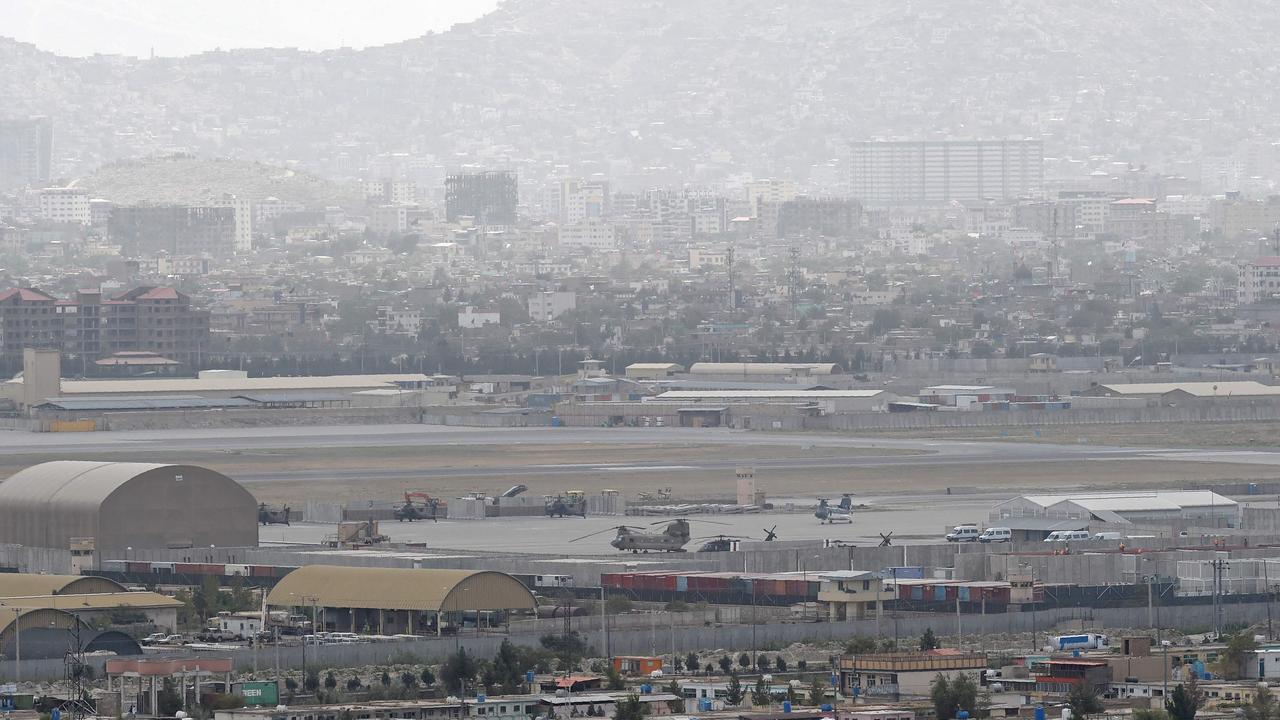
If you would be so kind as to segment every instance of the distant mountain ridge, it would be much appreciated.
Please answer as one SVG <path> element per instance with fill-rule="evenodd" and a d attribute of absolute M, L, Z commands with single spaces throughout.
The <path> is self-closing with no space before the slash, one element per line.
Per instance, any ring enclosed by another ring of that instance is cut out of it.
<path fill-rule="evenodd" d="M 1158 163 L 1276 137 L 1280 102 L 1276 82 L 1280 4 L 1238 0 L 931 0 L 801 0 L 780 5 L 772 0 L 664 0 L 587 4 L 558 0 L 508 0 L 486 17 L 439 34 L 361 51 L 254 50 L 150 61 L 62 58 L 10 40 L 0 40 L 0 112 L 11 115 L 46 114 L 56 117 L 61 163 L 82 172 L 108 160 L 174 150 L 283 162 L 293 160 L 328 173 L 379 152 L 429 153 L 445 163 L 499 165 L 518 157 L 622 176 L 660 169 L 711 174 L 739 169 L 796 176 L 842 154 L 850 141 L 880 136 L 1043 136 L 1051 154 L 1113 153 L 1132 161 Z"/>

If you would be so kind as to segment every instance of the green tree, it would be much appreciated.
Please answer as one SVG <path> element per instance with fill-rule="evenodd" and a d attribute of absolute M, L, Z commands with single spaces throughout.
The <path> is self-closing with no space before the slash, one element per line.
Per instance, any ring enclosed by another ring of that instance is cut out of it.
<path fill-rule="evenodd" d="M 685 666 L 691 674 L 696 674 L 700 667 L 699 659 L 696 653 L 690 652 L 685 659 Z"/>
<path fill-rule="evenodd" d="M 363 686 L 361 681 L 358 676 L 353 676 L 346 682 L 346 688 L 348 692 L 358 692 Z"/>
<path fill-rule="evenodd" d="M 731 673 L 726 691 L 725 700 L 726 705 L 733 707 L 740 705 L 743 701 L 744 693 L 739 679 L 737 673 Z"/>
<path fill-rule="evenodd" d="M 664 689 L 668 693 L 674 695 L 677 699 L 669 702 L 668 705 L 672 713 L 680 712 L 683 706 L 684 693 L 678 681 L 674 677 Z"/>
<path fill-rule="evenodd" d="M 307 691 L 314 692 L 320 687 L 320 679 L 317 671 L 311 670 L 307 672 L 304 681 L 304 686 Z"/>
<path fill-rule="evenodd" d="M 1243 711 L 1245 720 L 1276 720 L 1278 715 L 1276 698 L 1264 684 L 1259 684 L 1252 702 L 1244 707 Z"/>
<path fill-rule="evenodd" d="M 287 691 L 293 692 L 297 690 L 299 686 L 297 681 L 291 677 L 286 677 L 285 682 L 285 686 Z"/>
<path fill-rule="evenodd" d="M 337 687 L 337 679 L 332 671 L 328 671 L 325 676 L 323 683 L 325 688 L 331 690 Z"/>
<path fill-rule="evenodd" d="M 157 708 L 161 716 L 168 717 L 173 717 L 182 707 L 182 699 L 177 692 L 176 687 L 172 679 L 166 677 L 163 681 L 162 687 L 160 691 L 157 695 Z"/>
<path fill-rule="evenodd" d="M 720 668 L 723 673 L 729 673 L 733 665 L 732 659 L 727 655 L 720 657 L 718 663 Z"/>
<path fill-rule="evenodd" d="M 499 685 L 505 694 L 512 694 L 518 692 L 524 680 L 524 670 L 525 666 L 516 647 L 509 640 L 504 639 L 492 662 L 493 677 L 495 684 Z"/>
<path fill-rule="evenodd" d="M 753 706 L 762 708 L 772 705 L 772 698 L 769 686 L 762 675 L 757 680 L 751 692 L 751 699 Z"/>
<path fill-rule="evenodd" d="M 383 687 L 390 687 L 391 683 L 391 679 L 390 675 L 388 671 L 384 670 L 381 674 L 380 678 L 380 682 Z"/>
<path fill-rule="evenodd" d="M 978 695 L 978 688 L 976 682 L 967 675 L 959 674 L 952 678 L 939 673 L 932 682 L 930 689 L 930 698 L 938 718 L 955 718 L 957 713 L 962 709 L 973 713 L 977 705 Z"/>
<path fill-rule="evenodd" d="M 759 655 L 756 661 L 758 670 L 767 671 L 772 667 L 772 660 L 766 655 Z"/>
<path fill-rule="evenodd" d="M 821 705 L 827 701 L 827 681 L 822 679 L 822 675 L 819 675 L 809 682 L 809 705 Z"/>
<path fill-rule="evenodd" d="M 630 694 L 625 698 L 617 702 L 615 708 L 614 720 L 642 720 L 646 713 L 646 707 L 635 694 Z"/>
<path fill-rule="evenodd" d="M 1198 687 L 1198 681 L 1192 673 L 1187 684 L 1180 683 L 1174 689 L 1170 697 L 1165 703 L 1165 709 L 1173 720 L 1195 720 L 1196 714 L 1203 703 L 1203 697 Z"/>
<path fill-rule="evenodd" d="M 1164 709 L 1139 709 L 1132 711 L 1131 720 L 1171 720 L 1169 715 Z"/>
<path fill-rule="evenodd" d="M 1247 657 L 1257 649 L 1258 645 L 1253 636 L 1244 632 L 1232 635 L 1228 639 L 1226 647 L 1219 659 L 1219 671 L 1226 680 L 1237 680 L 1241 678 L 1244 664 Z"/>
<path fill-rule="evenodd" d="M 450 656 L 440 668 L 440 678 L 443 682 L 447 691 L 452 694 L 461 696 L 465 683 L 469 681 L 475 677 L 479 669 L 477 663 L 466 653 L 465 648 L 460 648 L 457 652 Z"/>
<path fill-rule="evenodd" d="M 422 678 L 422 684 L 430 687 L 436 684 L 436 673 L 431 672 L 431 668 L 425 666 L 422 670 L 422 674 L 417 677 Z"/>
<path fill-rule="evenodd" d="M 414 672 L 404 671 L 401 676 L 401 683 L 407 690 L 415 687 L 417 683 L 417 676 Z"/>
<path fill-rule="evenodd" d="M 788 664 L 784 657 L 780 655 L 777 655 L 774 661 L 774 665 L 779 673 L 786 672 L 788 668 Z"/>
<path fill-rule="evenodd" d="M 619 691 L 625 689 L 625 680 L 611 662 L 606 671 L 606 678 L 607 688 L 612 691 Z"/>
<path fill-rule="evenodd" d="M 625 596 L 617 595 L 610 595 L 605 602 L 605 611 L 609 614 L 622 614 L 630 612 L 633 608 L 633 602 Z"/>
<path fill-rule="evenodd" d="M 748 653 L 744 652 L 739 655 L 737 661 L 740 668 L 747 669 L 751 667 L 751 657 Z"/>
<path fill-rule="evenodd" d="M 1089 715 L 1102 712 L 1104 707 L 1092 687 L 1081 684 L 1073 687 L 1066 699 L 1066 705 L 1070 709 L 1073 720 L 1085 720 Z"/>
<path fill-rule="evenodd" d="M 919 646 L 922 651 L 934 650 L 940 647 L 940 643 L 931 627 L 925 629 L 920 639 Z"/>

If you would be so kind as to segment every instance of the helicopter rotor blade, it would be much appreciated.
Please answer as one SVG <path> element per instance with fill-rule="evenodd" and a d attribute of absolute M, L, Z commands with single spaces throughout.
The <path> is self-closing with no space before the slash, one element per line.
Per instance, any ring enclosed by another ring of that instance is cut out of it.
<path fill-rule="evenodd" d="M 570 540 L 569 542 L 576 542 L 600 535 L 610 532 L 617 532 L 623 529 L 634 529 L 629 526 L 621 525 L 617 526 L 611 527 Z"/>

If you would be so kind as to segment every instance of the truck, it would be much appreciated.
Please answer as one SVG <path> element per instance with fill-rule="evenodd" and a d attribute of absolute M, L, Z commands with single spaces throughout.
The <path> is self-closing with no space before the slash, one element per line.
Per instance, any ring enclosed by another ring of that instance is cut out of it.
<path fill-rule="evenodd" d="M 1056 636 L 1051 638 L 1047 648 L 1056 651 L 1085 650 L 1093 650 L 1102 649 L 1108 646 L 1108 638 L 1105 634 L 1091 633 L 1082 633 L 1078 634 Z"/>

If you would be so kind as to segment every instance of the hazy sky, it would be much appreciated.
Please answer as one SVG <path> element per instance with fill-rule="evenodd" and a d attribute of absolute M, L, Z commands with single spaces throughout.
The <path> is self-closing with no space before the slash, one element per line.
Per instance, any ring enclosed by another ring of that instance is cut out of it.
<path fill-rule="evenodd" d="M 430 30 L 443 31 L 455 23 L 471 21 L 496 7 L 496 0 L 231 0 L 0 0 L 0 33 L 60 54 L 78 56 L 105 53 L 147 56 L 153 51 L 162 56 L 188 55 L 216 48 L 271 47 L 291 46 L 312 50 L 379 45 L 420 36 Z"/>

